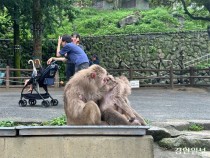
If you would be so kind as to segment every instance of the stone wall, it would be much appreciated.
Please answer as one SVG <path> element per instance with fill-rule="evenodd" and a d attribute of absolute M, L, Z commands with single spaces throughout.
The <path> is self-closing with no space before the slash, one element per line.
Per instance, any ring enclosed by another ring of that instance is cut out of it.
<path fill-rule="evenodd" d="M 121 35 L 110 36 L 90 37 L 83 37 L 83 43 L 86 48 L 86 52 L 89 54 L 98 54 L 101 60 L 101 64 L 107 68 L 117 68 L 121 59 L 127 65 L 135 69 L 150 68 L 154 69 L 166 67 L 170 64 L 164 60 L 170 60 L 173 62 L 173 66 L 177 68 L 182 68 L 185 62 L 195 59 L 204 55 L 208 54 L 210 50 L 210 42 L 206 31 L 194 32 L 191 31 L 187 32 L 165 33 L 143 34 Z"/>
<path fill-rule="evenodd" d="M 93 54 L 97 54 L 99 56 L 101 65 L 108 69 L 119 68 L 125 68 L 125 64 L 129 67 L 136 69 L 149 68 L 153 69 L 169 67 L 169 63 L 165 60 L 172 60 L 174 68 L 182 68 L 185 62 L 198 58 L 209 53 L 210 49 L 210 42 L 206 31 L 202 31 L 196 32 L 190 31 L 188 32 L 165 33 L 135 34 L 123 35 L 101 36 L 94 37 L 92 36 L 82 38 L 82 44 L 84 45 L 86 53 L 90 56 Z M 8 60 L 13 61 L 13 46 L 11 40 L 0 40 L 0 67 L 8 61 Z M 54 55 L 56 51 L 57 40 L 52 41 L 48 41 L 48 43 L 43 44 L 43 61 Z M 22 44 L 21 51 L 22 58 L 21 59 L 21 63 L 25 63 L 29 59 L 32 54 L 31 45 L 31 41 L 27 44 Z"/>

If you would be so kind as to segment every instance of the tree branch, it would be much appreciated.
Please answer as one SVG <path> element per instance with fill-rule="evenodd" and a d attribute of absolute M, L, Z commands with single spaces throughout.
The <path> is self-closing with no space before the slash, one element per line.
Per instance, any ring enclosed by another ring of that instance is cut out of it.
<path fill-rule="evenodd" d="M 197 20 L 199 20 L 210 21 L 210 17 L 201 17 L 193 16 L 188 10 L 186 4 L 184 0 L 181 0 L 182 4 L 184 8 L 185 13 L 192 19 Z"/>

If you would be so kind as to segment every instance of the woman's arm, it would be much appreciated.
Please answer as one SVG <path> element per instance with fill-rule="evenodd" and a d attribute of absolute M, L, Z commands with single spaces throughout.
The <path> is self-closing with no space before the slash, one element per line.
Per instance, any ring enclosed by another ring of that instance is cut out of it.
<path fill-rule="evenodd" d="M 47 64 L 49 64 L 53 61 L 63 61 L 64 62 L 68 60 L 64 57 L 52 57 L 48 59 Z"/>
<path fill-rule="evenodd" d="M 56 56 L 59 57 L 61 56 L 59 52 L 60 52 L 60 46 L 62 42 L 62 37 L 59 36 L 58 39 L 58 43 L 56 52 Z"/>

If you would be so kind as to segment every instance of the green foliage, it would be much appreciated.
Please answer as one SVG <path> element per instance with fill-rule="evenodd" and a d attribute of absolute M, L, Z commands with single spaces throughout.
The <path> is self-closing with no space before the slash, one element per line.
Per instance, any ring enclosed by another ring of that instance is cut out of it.
<path fill-rule="evenodd" d="M 52 120 L 40 123 L 23 124 L 18 123 L 20 124 L 18 124 L 12 121 L 0 121 L 0 127 L 7 127 L 22 126 L 63 126 L 67 124 L 66 120 L 66 116 L 64 115 L 61 116 L 53 119 Z"/>
<path fill-rule="evenodd" d="M 186 23 L 185 21 L 184 28 L 186 30 L 201 30 L 204 28 L 200 25 L 193 25 L 195 24 L 191 21 L 187 21 Z"/>
<path fill-rule="evenodd" d="M 44 20 L 44 30 L 43 35 L 48 39 L 57 39 L 58 35 L 69 34 L 73 32 L 79 32 L 82 36 L 97 35 L 127 34 L 137 33 L 158 32 L 172 32 L 182 30 L 182 31 L 189 30 L 203 30 L 207 28 L 207 22 L 199 20 L 192 20 L 188 15 L 184 14 L 182 7 L 178 7 L 175 9 L 160 7 L 152 9 L 141 11 L 137 9 L 129 9 L 109 10 L 105 10 L 90 8 L 82 8 L 84 9 L 74 7 L 70 13 L 65 10 L 58 11 L 58 8 L 62 8 L 61 6 L 54 9 L 50 6 L 52 6 L 51 1 L 48 8 L 43 10 L 44 14 L 43 18 Z M 24 39 L 30 38 L 30 31 L 31 17 L 22 15 L 20 18 L 21 34 L 21 38 Z M 4 37 L 11 37 L 11 30 L 7 30 L 12 27 L 10 17 L 6 14 L 0 14 L 0 19 L 2 19 L 0 31 Z M 130 25 L 125 26 L 120 28 L 118 24 L 120 20 L 131 14 L 136 14 L 134 13 L 139 12 L 140 19 L 138 23 Z M 208 16 L 208 11 L 204 10 L 200 10 L 195 13 L 201 16 Z M 47 5 L 44 2 L 43 6 Z M 193 9 L 190 10 L 193 11 Z"/>
<path fill-rule="evenodd" d="M 152 125 L 152 121 L 151 121 L 147 119 L 145 119 L 146 124 L 148 125 Z"/>
<path fill-rule="evenodd" d="M 181 30 L 183 31 L 188 30 L 203 30 L 207 28 L 207 23 L 202 21 L 195 21 L 191 19 L 183 13 L 183 10 L 178 7 L 176 10 L 169 9 L 167 8 L 159 7 L 154 9 L 146 10 L 140 12 L 140 21 L 135 24 L 129 25 L 119 28 L 118 23 L 119 21 L 129 15 L 133 14 L 140 10 L 136 9 L 127 9 L 111 10 L 113 11 L 107 10 L 103 10 L 88 8 L 82 9 L 76 16 L 78 17 L 70 24 L 67 19 L 63 19 L 61 27 L 57 28 L 56 32 L 53 34 L 48 34 L 48 38 L 56 38 L 60 35 L 65 34 L 70 34 L 73 32 L 79 32 L 82 36 L 97 35 L 97 36 L 101 35 L 124 34 L 140 33 L 157 32 L 173 32 Z M 183 17 L 183 22 L 178 18 Z"/>
<path fill-rule="evenodd" d="M 146 21 L 150 23 L 154 20 L 156 20 L 168 23 L 170 22 L 173 23 L 177 23 L 177 20 L 173 18 L 174 17 L 170 14 L 169 13 L 167 9 L 163 8 L 159 8 L 161 7 L 154 9 L 143 12 L 143 16 L 144 16 L 143 20 L 148 20 Z"/>
<path fill-rule="evenodd" d="M 0 127 L 14 127 L 15 125 L 16 124 L 12 121 L 0 121 Z"/>
<path fill-rule="evenodd" d="M 200 131 L 204 130 L 204 127 L 202 125 L 193 123 L 189 126 L 188 130 L 193 131 Z"/>
<path fill-rule="evenodd" d="M 6 38 L 11 38 L 13 34 L 13 32 L 11 28 L 12 26 L 12 24 L 10 20 L 10 17 L 9 17 L 2 13 L 0 13 L 0 37 L 3 38 L 8 39 Z"/>
<path fill-rule="evenodd" d="M 194 66 L 199 69 L 208 68 L 210 67 L 210 62 L 208 61 L 204 61 L 200 63 L 199 63 L 196 65 Z"/>
<path fill-rule="evenodd" d="M 121 29 L 117 28 L 117 24 L 119 20 L 125 17 L 130 14 L 132 14 L 134 10 L 122 10 L 118 11 L 114 10 L 113 11 L 107 10 L 100 10 L 92 8 L 85 8 L 87 9 L 82 9 L 80 13 L 78 14 L 76 19 L 71 23 L 67 23 L 66 19 L 63 21 L 64 25 L 62 25 L 62 29 L 58 27 L 59 33 L 57 32 L 55 33 L 56 37 L 52 37 L 54 36 L 52 34 L 47 37 L 50 37 L 57 38 L 57 35 L 67 34 L 71 34 L 73 30 L 74 31 L 81 33 L 80 34 L 84 36 L 93 35 L 103 35 L 119 33 L 123 33 L 125 29 Z"/>
<path fill-rule="evenodd" d="M 34 6 L 34 5 L 36 1 L 28 0 L 10 0 L 8 1 L 2 1 L 1 5 L 0 10 L 2 14 L 7 17 L 11 24 L 10 27 L 12 27 L 12 24 L 15 20 L 18 25 L 20 26 L 21 36 L 21 37 L 25 39 L 27 38 L 31 38 L 31 26 L 36 22 L 38 22 L 33 18 L 41 16 L 41 21 L 37 21 L 43 26 L 44 32 L 43 30 L 43 35 L 45 36 L 49 33 L 54 33 L 58 26 L 61 26 L 61 22 L 64 18 L 70 22 L 76 17 L 76 15 L 79 11 L 77 8 L 73 7 L 74 0 L 56 0 L 44 1 L 40 1 L 40 8 L 38 6 Z M 35 14 L 34 13 L 32 8 L 40 9 L 40 11 Z"/>
<path fill-rule="evenodd" d="M 47 122 L 43 122 L 42 125 L 45 126 L 62 126 L 67 124 L 66 120 L 66 116 L 63 115 L 63 116 L 55 118 Z"/>

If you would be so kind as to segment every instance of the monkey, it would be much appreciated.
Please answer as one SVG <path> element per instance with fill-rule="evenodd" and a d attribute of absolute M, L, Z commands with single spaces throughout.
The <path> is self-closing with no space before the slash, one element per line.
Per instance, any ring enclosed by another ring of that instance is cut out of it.
<path fill-rule="evenodd" d="M 113 76 L 109 75 L 110 80 L 108 81 L 107 86 L 112 87 L 112 88 L 113 89 L 109 88 L 110 90 L 103 98 L 100 102 L 99 105 L 100 109 L 102 113 L 102 118 L 109 123 L 110 123 L 111 120 L 111 124 L 123 124 L 127 125 L 131 123 L 129 123 L 129 117 L 131 121 L 135 119 L 135 115 L 132 113 L 131 109 L 127 104 L 125 99 L 126 95 L 130 93 L 130 89 L 126 87 L 124 86 L 126 86 L 121 79 L 116 77 L 114 78 Z M 127 89 L 127 93 L 126 91 Z"/>
<path fill-rule="evenodd" d="M 132 108 L 128 99 L 128 95 L 132 94 L 131 93 L 131 87 L 128 79 L 124 76 L 120 76 L 119 79 L 124 82 L 124 87 L 125 85 L 124 90 L 124 97 L 125 101 L 129 107 L 130 107 L 132 111 L 135 116 L 135 119 L 134 120 L 130 119 L 129 121 L 134 125 L 138 125 L 140 122 L 140 125 L 146 125 L 146 123 L 143 117 L 141 116 Z"/>
<path fill-rule="evenodd" d="M 146 125 L 146 123 L 142 117 L 131 107 L 127 96 L 131 94 L 131 88 L 128 80 L 125 76 L 115 77 L 109 75 L 109 79 L 107 83 L 107 86 L 109 90 L 99 102 L 99 106 L 102 114 L 102 119 L 108 123 L 108 124 L 117 125 Z"/>
<path fill-rule="evenodd" d="M 107 86 L 113 87 L 112 88 L 112 89 L 107 95 L 110 99 L 114 104 L 113 105 L 115 109 L 116 110 L 121 113 L 123 109 L 131 119 L 134 120 L 135 116 L 132 112 L 132 111 L 129 106 L 128 107 L 125 99 L 131 92 L 131 91 L 127 85 L 127 84 L 124 83 L 124 80 L 119 77 L 115 77 L 115 79 L 113 76 L 109 75 L 110 80 L 108 81 Z M 105 99 L 104 101 L 107 103 L 103 103 L 103 107 L 102 105 L 101 108 L 102 111 L 107 108 L 107 105 L 109 100 Z M 110 87 L 109 89 L 111 89 Z M 109 108 L 109 105 L 108 106 Z M 118 106 L 115 106 L 116 105 Z"/>
<path fill-rule="evenodd" d="M 99 108 L 96 102 L 101 99 L 104 94 L 108 91 L 106 84 L 108 79 L 107 70 L 102 67 L 98 65 L 95 64 L 86 69 L 83 69 L 76 73 L 74 75 L 66 84 L 64 88 L 64 109 L 67 119 L 67 125 L 98 125 L 103 124 L 101 121 L 101 113 Z"/>
<path fill-rule="evenodd" d="M 131 93 L 131 87 L 128 79 L 124 76 L 120 76 L 119 79 L 124 82 L 124 87 L 125 85 L 124 90 L 124 97 L 125 101 L 129 107 L 131 107 L 130 103 L 128 99 L 128 95 L 132 94 Z M 138 120 L 138 122 L 139 120 L 142 125 L 146 125 L 146 123 L 144 119 L 132 108 L 131 109 L 136 118 L 134 121 L 135 123 L 137 119 Z"/>

